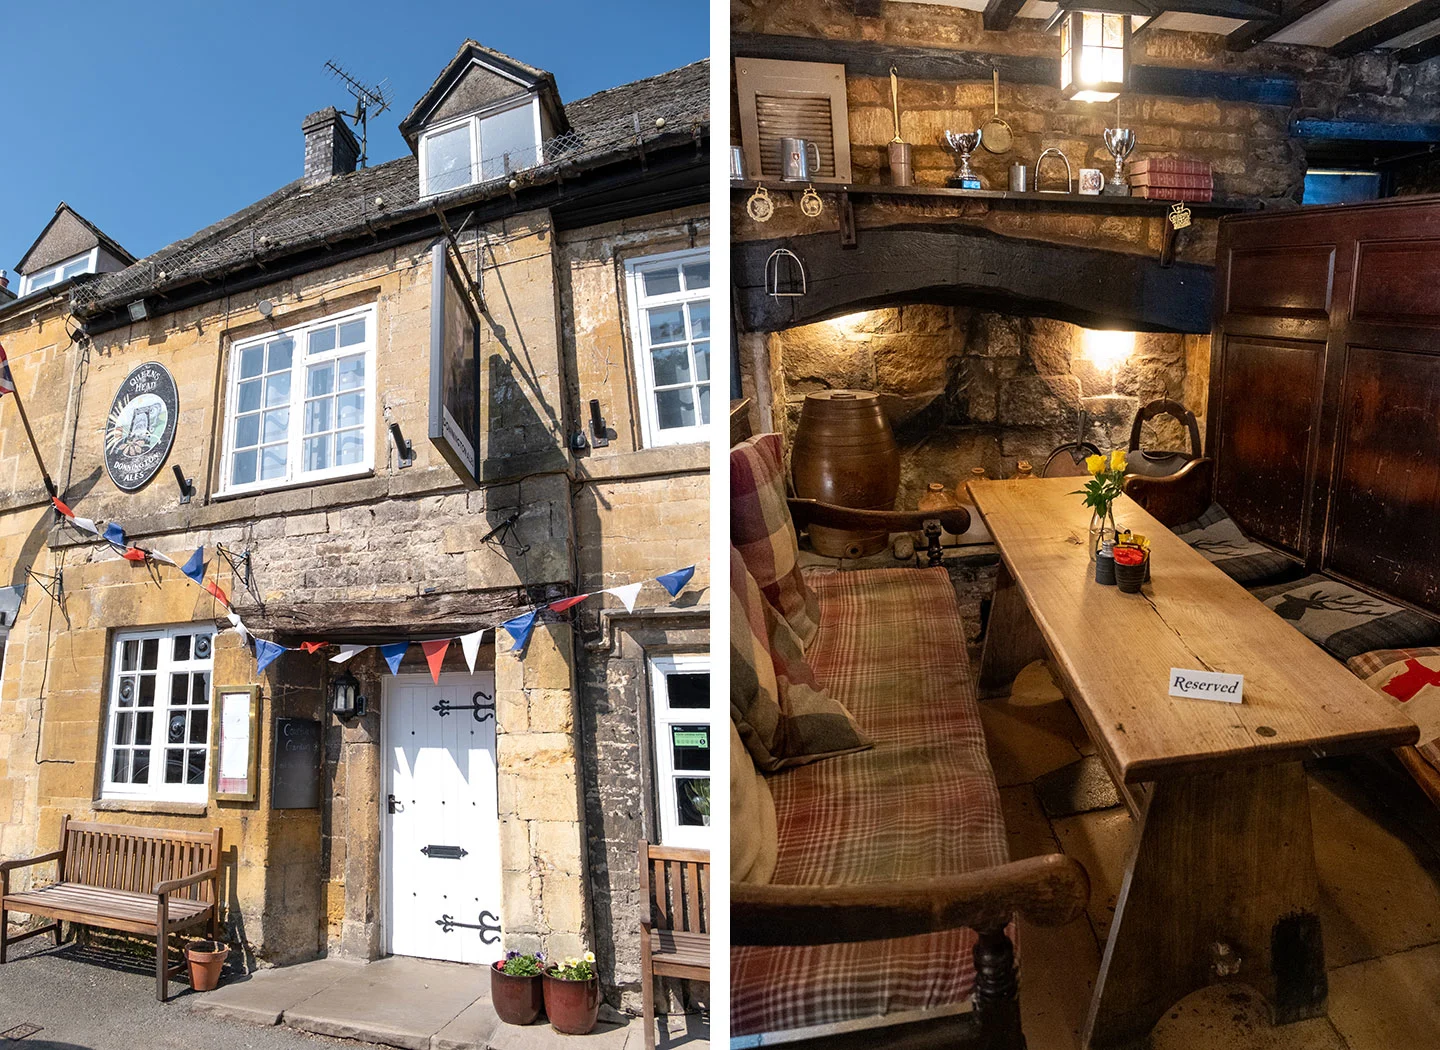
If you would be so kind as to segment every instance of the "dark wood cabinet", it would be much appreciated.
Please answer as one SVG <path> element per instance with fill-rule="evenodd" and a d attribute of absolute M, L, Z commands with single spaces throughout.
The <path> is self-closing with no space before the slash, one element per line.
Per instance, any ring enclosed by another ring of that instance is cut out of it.
<path fill-rule="evenodd" d="M 1311 570 L 1326 572 L 1423 611 L 1440 615 L 1440 195 L 1228 218 L 1221 223 L 1208 433 L 1217 500 L 1254 536 L 1303 558 Z"/>

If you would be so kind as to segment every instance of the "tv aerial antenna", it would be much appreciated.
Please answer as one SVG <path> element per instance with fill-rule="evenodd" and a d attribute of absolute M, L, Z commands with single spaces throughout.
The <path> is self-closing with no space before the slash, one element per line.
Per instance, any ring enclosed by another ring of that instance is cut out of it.
<path fill-rule="evenodd" d="M 393 100 L 389 86 L 388 78 L 372 86 L 365 84 L 333 60 L 328 60 L 324 67 L 344 84 L 356 101 L 355 112 L 343 114 L 360 132 L 360 166 L 365 168 L 367 160 L 367 130 L 368 116 L 381 114 L 389 108 Z"/>

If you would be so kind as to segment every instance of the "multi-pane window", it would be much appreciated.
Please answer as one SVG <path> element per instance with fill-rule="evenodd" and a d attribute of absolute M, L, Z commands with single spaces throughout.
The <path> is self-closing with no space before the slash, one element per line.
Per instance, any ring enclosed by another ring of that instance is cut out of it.
<path fill-rule="evenodd" d="M 19 293 L 21 297 L 69 279 L 80 274 L 93 272 L 96 264 L 97 251 L 93 249 L 88 252 L 32 274 L 24 275 Z"/>
<path fill-rule="evenodd" d="M 206 801 L 211 677 L 214 631 L 213 626 L 187 625 L 121 633 L 116 637 L 112 665 L 106 751 L 104 755 L 103 797 L 195 802 Z"/>
<path fill-rule="evenodd" d="M 641 401 L 642 434 L 646 447 L 707 440 L 710 417 L 710 289 L 708 248 L 632 260 L 626 264 Z"/>
<path fill-rule="evenodd" d="M 654 734 L 655 776 L 661 843 L 674 846 L 709 848 L 710 802 L 710 677 L 708 657 L 700 654 L 673 654 L 650 659 Z"/>
<path fill-rule="evenodd" d="M 540 164 L 542 160 L 540 143 L 541 133 L 538 100 L 528 99 L 495 112 L 472 115 L 460 121 L 426 133 L 422 140 L 421 157 L 423 195 L 444 193 L 475 183 L 484 183 Z"/>
<path fill-rule="evenodd" d="M 294 482 L 341 477 L 365 471 L 372 467 L 375 321 L 373 309 L 368 308 L 239 343 L 233 349 L 223 490 L 229 492 L 259 489 Z"/>

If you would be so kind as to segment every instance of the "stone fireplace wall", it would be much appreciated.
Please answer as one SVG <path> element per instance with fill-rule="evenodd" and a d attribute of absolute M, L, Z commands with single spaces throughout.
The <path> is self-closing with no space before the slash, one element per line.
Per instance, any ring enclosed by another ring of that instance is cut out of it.
<path fill-rule="evenodd" d="M 874 310 L 784 330 L 768 336 L 776 418 L 790 447 L 806 393 L 824 389 L 856 388 L 878 391 L 902 450 L 902 482 L 896 507 L 913 508 L 927 483 L 939 481 L 952 488 L 979 465 L 992 477 L 1012 477 L 1020 460 L 1029 460 L 1038 474 L 1053 448 L 1077 437 L 1081 410 L 1088 414 L 1087 438 L 1103 449 L 1125 446 L 1136 409 L 1154 398 L 1182 401 L 1203 420 L 1205 380 L 1208 376 L 1209 336 L 1137 333 L 1134 354 L 1112 373 L 1084 358 L 1083 329 L 1065 322 L 956 307 L 922 304 Z M 1146 448 L 1185 448 L 1187 440 L 1178 424 L 1164 418 L 1146 426 L 1142 439 Z"/>

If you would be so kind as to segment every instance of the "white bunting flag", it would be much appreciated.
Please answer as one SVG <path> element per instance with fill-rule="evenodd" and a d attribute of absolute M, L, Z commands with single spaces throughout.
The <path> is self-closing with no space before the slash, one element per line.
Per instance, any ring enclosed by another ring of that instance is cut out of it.
<path fill-rule="evenodd" d="M 624 604 L 627 612 L 633 612 L 636 600 L 643 583 L 639 582 L 606 589 L 605 592 L 619 597 Z"/>
<path fill-rule="evenodd" d="M 76 516 L 70 519 L 71 523 L 76 527 L 92 534 L 99 535 L 99 530 L 92 519 L 84 518 Z"/>
<path fill-rule="evenodd" d="M 240 635 L 242 642 L 249 637 L 249 633 L 238 614 L 232 612 L 227 614 L 227 618 L 234 630 Z"/>
<path fill-rule="evenodd" d="M 341 645 L 339 654 L 330 658 L 330 662 L 344 663 L 370 646 L 348 645 Z"/>
<path fill-rule="evenodd" d="M 470 672 L 474 673 L 478 652 L 485 630 L 481 630 L 459 637 L 465 659 Z"/>
<path fill-rule="evenodd" d="M 156 550 L 150 550 L 146 553 L 154 560 L 178 568 L 178 564 L 166 555 Z"/>

